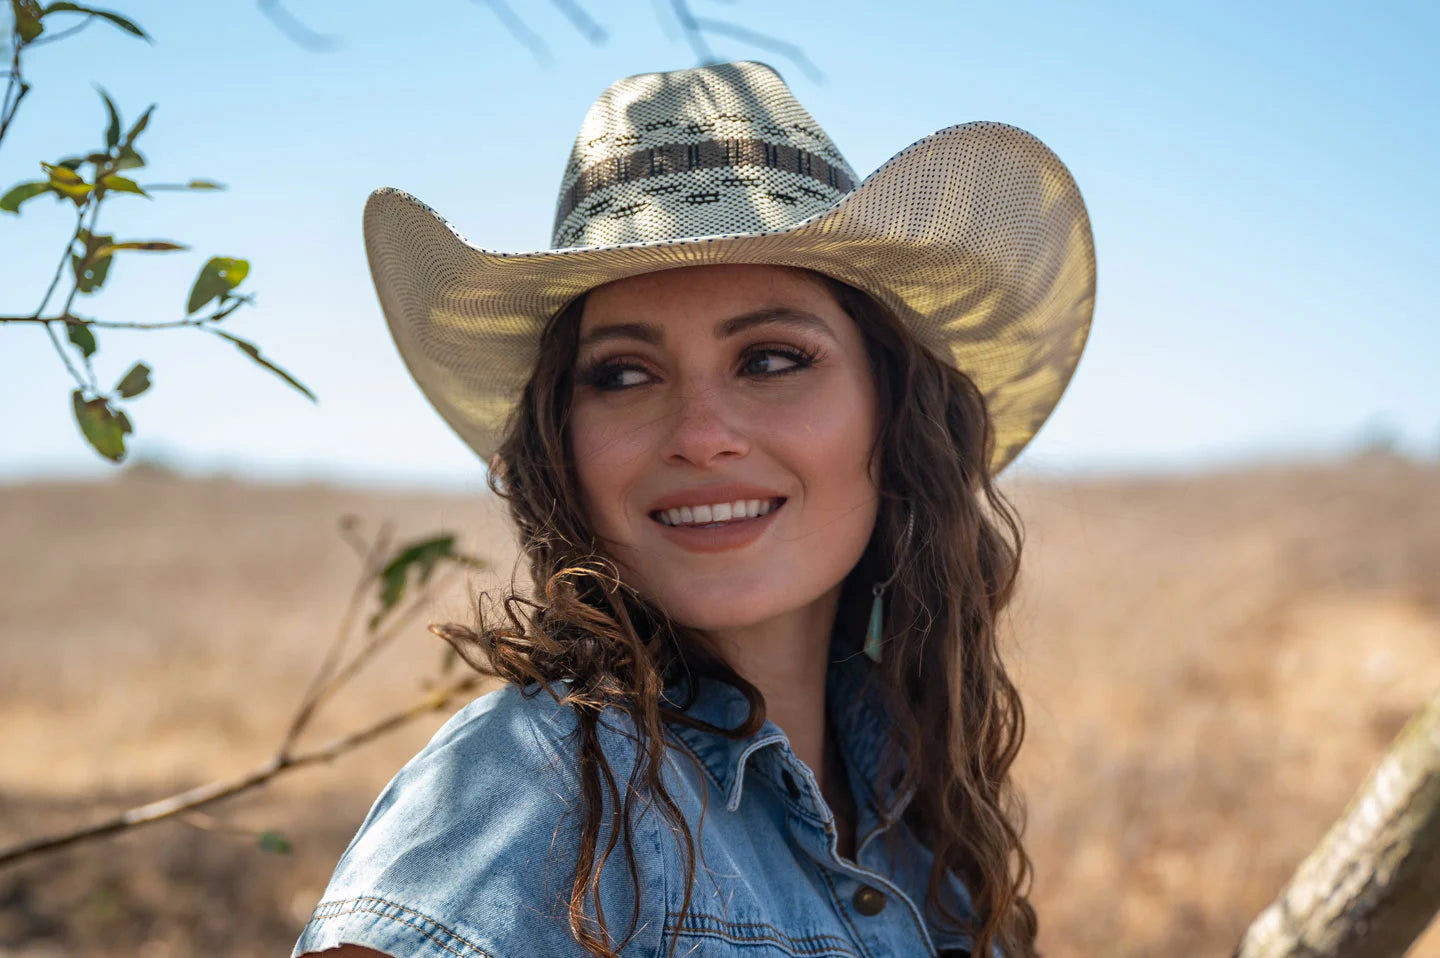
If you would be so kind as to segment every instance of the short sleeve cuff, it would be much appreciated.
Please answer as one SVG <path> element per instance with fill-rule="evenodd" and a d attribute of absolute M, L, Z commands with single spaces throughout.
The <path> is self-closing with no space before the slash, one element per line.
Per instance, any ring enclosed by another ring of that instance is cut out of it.
<path fill-rule="evenodd" d="M 361 896 L 344 899 L 323 901 L 316 907 L 291 953 L 291 958 L 348 944 L 360 945 L 404 958 L 494 958 L 491 954 L 430 917 L 400 903 L 376 896 Z"/>

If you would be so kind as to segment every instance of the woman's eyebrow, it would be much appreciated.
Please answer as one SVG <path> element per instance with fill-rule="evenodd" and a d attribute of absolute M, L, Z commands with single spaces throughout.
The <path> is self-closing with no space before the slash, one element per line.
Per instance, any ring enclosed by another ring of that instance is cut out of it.
<path fill-rule="evenodd" d="M 810 330 L 835 338 L 827 322 L 815 314 L 791 306 L 769 306 L 726 319 L 716 324 L 714 331 L 715 338 L 722 339 L 736 335 L 759 325 L 775 323 Z M 580 339 L 579 346 L 583 348 L 598 342 L 616 339 L 631 339 L 657 346 L 663 343 L 664 333 L 659 325 L 642 322 L 625 322 L 602 325 L 591 330 Z"/>

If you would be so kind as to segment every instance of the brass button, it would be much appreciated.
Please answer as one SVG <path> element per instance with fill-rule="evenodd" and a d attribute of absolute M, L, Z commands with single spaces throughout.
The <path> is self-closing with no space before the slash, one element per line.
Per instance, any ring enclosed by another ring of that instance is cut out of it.
<path fill-rule="evenodd" d="M 881 891 L 869 886 L 862 886 L 854 893 L 853 904 L 859 913 L 866 916 L 878 915 L 884 909 L 886 902 L 886 897 Z"/>

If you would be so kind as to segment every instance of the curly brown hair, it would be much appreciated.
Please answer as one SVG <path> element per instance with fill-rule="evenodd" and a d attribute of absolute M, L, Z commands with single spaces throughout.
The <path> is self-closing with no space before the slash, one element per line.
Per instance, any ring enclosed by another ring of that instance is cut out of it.
<path fill-rule="evenodd" d="M 1019 519 L 989 472 L 994 436 L 984 396 L 967 376 L 927 351 L 891 312 L 867 293 L 824 274 L 803 270 L 829 290 L 863 333 L 879 397 L 879 511 L 870 543 L 842 587 L 833 644 L 835 656 L 859 651 L 871 584 L 896 574 L 887 603 L 883 662 L 875 668 L 894 721 L 892 733 L 908 755 L 898 788 L 917 787 L 905 818 L 934 854 L 925 902 L 943 923 L 972 934 L 977 956 L 998 945 L 1009 958 L 1034 958 L 1037 919 L 1027 897 L 1034 870 L 1022 842 L 1026 807 L 1009 774 L 1024 737 L 1024 707 L 999 655 L 997 622 L 1015 588 L 1024 538 Z M 733 670 L 703 634 L 674 622 L 627 584 L 586 520 L 566 433 L 583 295 L 553 317 L 542 333 L 536 365 L 491 465 L 488 484 L 508 504 L 538 596 L 528 600 L 513 585 L 503 592 L 500 616 L 475 603 L 476 626 L 451 623 L 434 629 L 477 671 L 525 686 L 536 682 L 575 711 L 579 731 L 580 841 L 569 897 L 570 934 L 592 956 L 612 958 L 624 944 L 609 933 L 600 904 L 600 871 L 622 836 L 638 900 L 639 878 L 633 863 L 631 802 L 653 802 L 679 838 L 686 874 L 683 912 L 688 911 L 695 866 L 695 838 L 662 780 L 666 722 L 679 722 L 738 739 L 756 733 L 766 718 L 760 691 Z M 751 705 L 748 720 L 734 730 L 705 725 L 663 695 L 676 670 L 726 681 L 744 694 Z M 623 790 L 601 747 L 596 723 L 605 708 L 621 709 L 633 724 L 638 758 Z M 948 873 L 962 880 L 971 895 L 975 921 L 950 911 L 940 895 Z M 618 823 L 604 848 L 597 848 L 607 798 Z M 914 536 L 903 534 L 912 513 Z"/>

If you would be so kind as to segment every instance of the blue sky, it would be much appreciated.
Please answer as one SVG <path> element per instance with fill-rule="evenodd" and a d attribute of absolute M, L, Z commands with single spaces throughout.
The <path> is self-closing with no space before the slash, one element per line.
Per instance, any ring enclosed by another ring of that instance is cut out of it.
<path fill-rule="evenodd" d="M 1440 187 L 1437 183 L 1440 6 L 1432 3 L 888 3 L 771 4 L 750 0 L 693 0 L 695 10 L 796 42 L 824 75 L 816 79 L 783 54 L 729 37 L 710 41 L 720 59 L 761 59 L 775 66 L 862 176 L 928 132 L 967 120 L 1002 120 L 1037 134 L 1068 164 L 1086 198 L 1098 249 L 1098 294 L 1092 336 L 1069 391 L 1015 468 L 1047 472 L 1170 471 L 1251 459 L 1332 454 L 1380 432 L 1415 454 L 1440 454 Z M 610 38 L 593 46 L 549 2 L 511 0 L 549 49 L 542 63 L 477 0 L 430 0 L 400 8 L 373 0 L 291 0 L 286 9 L 313 30 L 339 37 L 339 49 L 321 54 L 300 48 L 253 5 L 106 0 L 153 35 L 153 47 L 103 24 L 30 52 L 24 72 L 34 87 L 0 148 L 0 191 L 40 175 L 39 164 L 100 146 L 106 117 L 93 83 L 108 89 L 128 126 L 152 101 L 159 106 L 138 145 L 149 161 L 140 184 L 209 177 L 229 189 L 107 200 L 99 227 L 127 239 L 174 239 L 192 250 L 119 259 L 104 290 L 76 308 L 112 322 L 179 320 L 194 273 L 211 254 L 249 258 L 256 302 L 225 322 L 317 392 L 317 406 L 250 363 L 231 346 L 196 330 L 101 332 L 100 381 L 113 384 L 137 358 L 153 367 L 151 390 L 129 404 L 131 454 L 165 459 L 196 471 L 468 486 L 481 482 L 480 463 L 430 408 L 404 369 L 383 321 L 364 258 L 360 215 L 370 190 L 400 187 L 444 213 L 473 244 L 511 252 L 547 246 L 556 188 L 574 133 L 593 98 L 618 76 L 694 65 L 695 57 L 657 1 L 580 0 Z M 69 378 L 40 327 L 0 325 L 0 480 L 45 475 L 102 475 L 112 469 L 82 442 L 70 411 Z M 35 310 L 74 223 L 70 207 L 42 198 L 0 219 L 0 315 Z"/>

